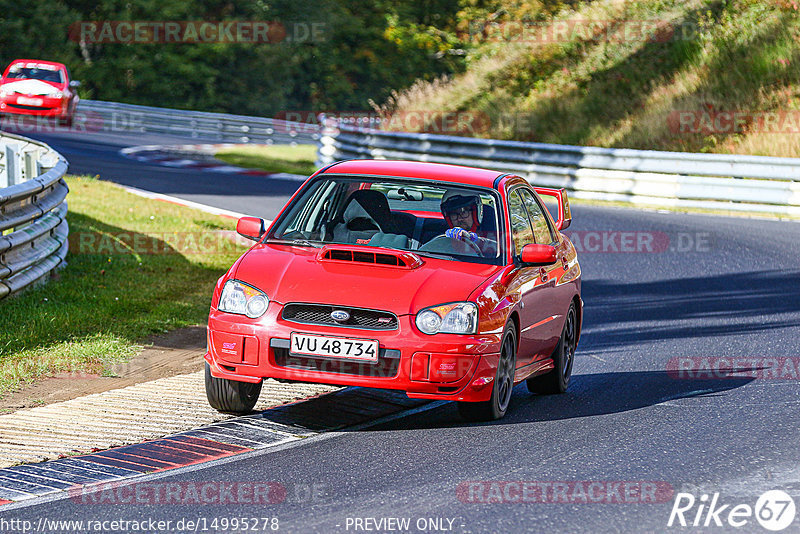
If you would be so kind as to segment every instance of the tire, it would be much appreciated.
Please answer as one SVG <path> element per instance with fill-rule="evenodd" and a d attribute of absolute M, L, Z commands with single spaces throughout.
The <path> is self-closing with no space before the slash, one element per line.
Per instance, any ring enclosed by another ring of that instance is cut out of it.
<path fill-rule="evenodd" d="M 552 357 L 554 364 L 554 369 L 545 374 L 527 379 L 526 382 L 529 392 L 541 394 L 557 394 L 564 393 L 569 385 L 577 343 L 577 315 L 574 302 L 572 302 L 568 310 L 561 336 Z"/>
<path fill-rule="evenodd" d="M 482 402 L 458 402 L 458 409 L 462 418 L 470 422 L 499 420 L 506 414 L 514 385 L 514 377 L 516 362 L 516 335 L 513 325 L 507 325 L 503 335 L 503 340 L 495 378 L 490 399 Z"/>
<path fill-rule="evenodd" d="M 251 412 L 259 397 L 263 382 L 253 383 L 248 383 L 213 377 L 210 371 L 210 365 L 205 363 L 205 386 L 207 398 L 211 407 L 221 412 L 236 414 L 243 414 Z"/>

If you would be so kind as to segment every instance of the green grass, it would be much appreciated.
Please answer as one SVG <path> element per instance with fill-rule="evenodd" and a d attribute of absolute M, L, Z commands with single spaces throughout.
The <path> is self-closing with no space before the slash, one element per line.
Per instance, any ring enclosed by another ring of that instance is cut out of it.
<path fill-rule="evenodd" d="M 230 164 L 242 167 L 262 170 L 276 173 L 281 172 L 308 176 L 317 170 L 315 163 L 317 145 L 238 145 L 233 147 L 223 149 L 216 153 L 215 157 Z"/>
<path fill-rule="evenodd" d="M 46 284 L 0 302 L 0 396 L 38 378 L 66 371 L 104 374 L 108 365 L 125 360 L 138 351 L 142 342 L 149 336 L 186 326 L 205 323 L 215 282 L 245 249 L 217 231 L 233 229 L 234 221 L 187 208 L 130 194 L 114 184 L 93 179 L 68 176 L 69 202 L 70 249 L 67 266 Z"/>

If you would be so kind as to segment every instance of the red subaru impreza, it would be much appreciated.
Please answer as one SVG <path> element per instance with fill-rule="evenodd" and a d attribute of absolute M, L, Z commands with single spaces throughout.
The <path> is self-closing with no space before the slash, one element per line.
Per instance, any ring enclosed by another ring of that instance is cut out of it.
<path fill-rule="evenodd" d="M 462 416 L 470 420 L 500 419 L 506 413 L 514 384 L 525 379 L 530 392 L 559 393 L 567 389 L 582 323 L 581 272 L 574 246 L 562 232 L 572 220 L 565 191 L 532 187 L 520 176 L 482 169 L 420 162 L 357 160 L 332 164 L 311 176 L 266 230 L 264 220 L 246 217 L 238 220 L 237 232 L 257 241 L 216 284 L 209 317 L 205 391 L 212 408 L 240 414 L 251 410 L 259 395 L 263 378 L 403 390 L 409 397 L 457 401 Z M 557 221 L 553 218 L 540 197 L 547 195 L 558 201 Z"/>

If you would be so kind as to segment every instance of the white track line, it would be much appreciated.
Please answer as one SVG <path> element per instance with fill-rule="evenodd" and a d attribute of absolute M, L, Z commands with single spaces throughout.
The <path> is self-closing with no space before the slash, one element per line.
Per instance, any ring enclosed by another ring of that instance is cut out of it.
<path fill-rule="evenodd" d="M 212 214 L 238 219 L 242 217 L 253 216 L 245 214 L 191 201 L 177 197 L 152 192 L 129 186 L 119 186 L 131 193 L 142 197 L 159 200 L 192 208 Z M 268 220 L 264 222 L 267 227 L 272 221 Z"/>

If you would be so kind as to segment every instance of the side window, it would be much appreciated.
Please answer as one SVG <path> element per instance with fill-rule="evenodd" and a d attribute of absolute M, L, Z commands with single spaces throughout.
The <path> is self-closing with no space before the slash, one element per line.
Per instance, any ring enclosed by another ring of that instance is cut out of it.
<path fill-rule="evenodd" d="M 547 217 L 544 212 L 544 208 L 537 201 L 532 192 L 526 189 L 518 189 L 531 220 L 536 244 L 551 244 L 555 239 L 548 222 Z"/>
<path fill-rule="evenodd" d="M 527 213 L 519 194 L 518 189 L 511 192 L 508 198 L 509 202 L 509 208 L 510 222 L 515 251 L 515 254 L 519 254 L 525 244 L 534 243 L 534 236 Z"/>

